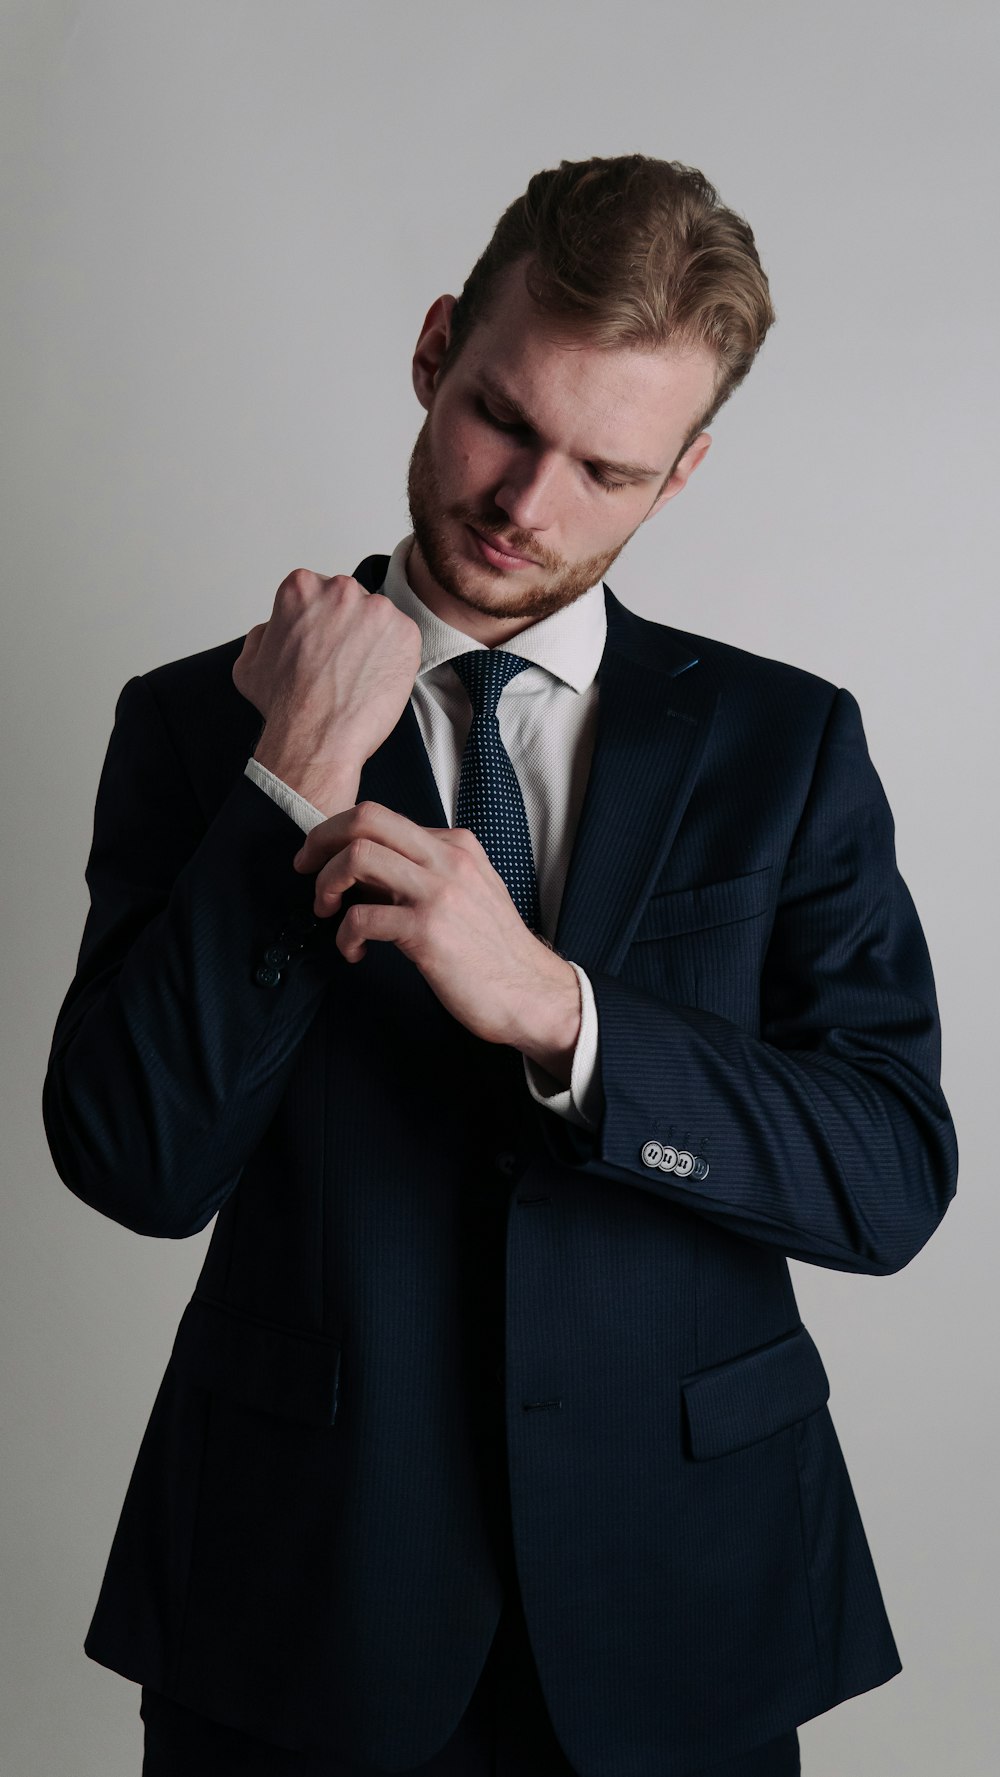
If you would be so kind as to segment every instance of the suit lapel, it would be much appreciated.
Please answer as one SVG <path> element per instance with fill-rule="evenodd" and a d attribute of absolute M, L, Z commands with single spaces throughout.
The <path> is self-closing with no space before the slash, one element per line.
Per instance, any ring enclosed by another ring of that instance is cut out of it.
<path fill-rule="evenodd" d="M 695 781 L 718 696 L 692 650 L 674 632 L 629 612 L 605 585 L 608 636 L 599 671 L 598 714 L 592 762 L 562 898 L 554 942 L 556 949 L 588 969 L 616 973 L 651 889 L 662 870 Z M 421 825 L 440 828 L 448 825 L 412 704 L 408 703 L 394 729 L 363 767 L 358 796 L 397 809 Z M 384 583 L 388 556 L 367 556 L 353 576 L 372 593 Z"/>
<path fill-rule="evenodd" d="M 605 585 L 608 636 L 599 671 L 598 715 L 593 757 L 566 880 L 555 937 L 555 949 L 589 969 L 616 974 L 650 891 L 665 863 L 695 782 L 718 695 L 699 667 L 697 655 L 669 629 L 648 622 L 625 608 Z"/>
<path fill-rule="evenodd" d="M 418 824 L 427 827 L 446 827 L 451 824 L 444 810 L 411 700 L 389 736 L 362 767 L 357 801 L 371 800 L 401 812 Z M 384 582 L 389 562 L 388 555 L 372 555 L 364 559 L 352 576 L 370 592 L 379 592 Z"/>
<path fill-rule="evenodd" d="M 419 825 L 432 828 L 448 827 L 450 823 L 444 809 L 412 704 L 408 703 L 394 729 L 362 768 L 357 801 L 370 800 L 399 811 Z"/>

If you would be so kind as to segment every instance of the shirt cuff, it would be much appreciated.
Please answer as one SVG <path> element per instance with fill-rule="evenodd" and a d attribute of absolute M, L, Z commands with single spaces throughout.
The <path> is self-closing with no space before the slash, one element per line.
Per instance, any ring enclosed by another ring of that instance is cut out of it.
<path fill-rule="evenodd" d="M 245 766 L 245 774 L 279 805 L 306 833 L 329 817 L 317 809 L 267 768 L 251 757 Z"/>
<path fill-rule="evenodd" d="M 535 1101 L 569 1121 L 590 1129 L 596 1128 L 603 1114 L 604 1100 L 598 1061 L 598 1019 L 592 986 L 584 970 L 577 963 L 569 962 L 578 979 L 581 999 L 581 1026 L 572 1060 L 570 1086 L 566 1088 L 544 1069 L 526 1055 L 522 1056 L 528 1089 Z"/>

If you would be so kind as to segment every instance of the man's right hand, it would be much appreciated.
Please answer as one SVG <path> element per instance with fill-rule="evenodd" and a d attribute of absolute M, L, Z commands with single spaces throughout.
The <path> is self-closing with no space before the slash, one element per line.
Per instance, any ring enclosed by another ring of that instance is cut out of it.
<path fill-rule="evenodd" d="M 351 576 L 324 577 L 305 569 L 295 569 L 278 587 L 270 620 L 250 628 L 231 674 L 236 687 L 264 716 L 265 728 L 254 750 L 254 757 L 322 811 L 330 815 L 354 804 L 361 767 L 394 728 L 407 703 L 421 662 L 421 637 L 418 625 L 384 596 L 371 595 Z"/>

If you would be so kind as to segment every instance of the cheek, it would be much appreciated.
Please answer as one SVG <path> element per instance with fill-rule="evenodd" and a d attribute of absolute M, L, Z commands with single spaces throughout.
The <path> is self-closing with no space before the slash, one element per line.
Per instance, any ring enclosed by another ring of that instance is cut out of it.
<path fill-rule="evenodd" d="M 473 464 L 477 466 L 482 453 L 477 451 L 472 429 L 460 419 L 442 414 L 440 426 L 435 435 L 434 450 L 438 478 L 442 486 L 455 487 L 460 484 L 467 484 L 473 476 Z"/>
<path fill-rule="evenodd" d="M 511 454 L 502 439 L 483 438 L 481 431 L 471 426 L 467 428 L 457 427 L 449 442 L 448 469 L 453 485 L 460 485 L 470 497 L 481 500 L 490 495 L 507 480 L 510 468 Z"/>

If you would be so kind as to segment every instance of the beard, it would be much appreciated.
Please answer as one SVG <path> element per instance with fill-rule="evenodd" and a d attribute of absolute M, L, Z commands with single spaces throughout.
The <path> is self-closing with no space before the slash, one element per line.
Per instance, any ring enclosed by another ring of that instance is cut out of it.
<path fill-rule="evenodd" d="M 537 560 L 540 581 L 525 587 L 515 586 L 511 574 L 484 561 L 478 569 L 459 553 L 458 545 L 448 542 L 448 527 L 431 445 L 429 413 L 420 429 L 409 460 L 407 491 L 410 517 L 416 543 L 431 577 L 448 595 L 480 613 L 500 618 L 542 619 L 569 605 L 599 582 L 635 531 L 631 532 L 609 552 L 569 564 L 544 554 L 539 558 L 539 543 L 526 532 L 510 531 L 509 520 L 499 508 L 487 513 L 456 507 L 446 517 L 459 524 L 470 524 L 488 538 L 503 538 L 504 546 Z M 493 577 L 489 591 L 478 591 L 484 574 Z"/>

